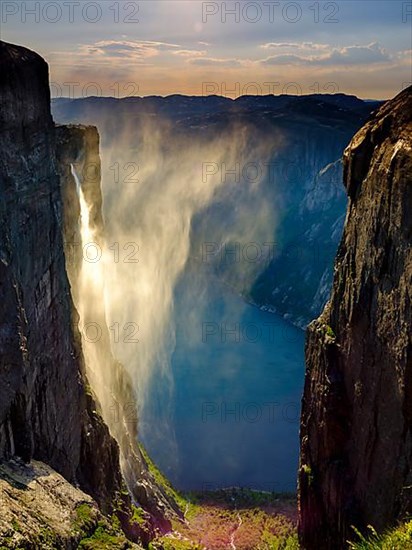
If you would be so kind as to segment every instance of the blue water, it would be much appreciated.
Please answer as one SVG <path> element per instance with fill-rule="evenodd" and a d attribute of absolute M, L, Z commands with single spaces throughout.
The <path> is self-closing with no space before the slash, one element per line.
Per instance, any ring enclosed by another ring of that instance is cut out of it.
<path fill-rule="evenodd" d="M 216 280 L 206 282 L 187 275 L 181 281 L 176 290 L 175 302 L 176 346 L 171 359 L 171 365 L 174 382 L 173 398 L 162 438 L 145 436 L 145 443 L 151 455 L 177 488 L 185 490 L 240 486 L 272 491 L 294 491 L 296 487 L 296 476 L 298 460 L 298 439 L 300 404 L 304 372 L 304 333 L 277 315 L 265 312 L 247 303 L 239 296 Z"/>

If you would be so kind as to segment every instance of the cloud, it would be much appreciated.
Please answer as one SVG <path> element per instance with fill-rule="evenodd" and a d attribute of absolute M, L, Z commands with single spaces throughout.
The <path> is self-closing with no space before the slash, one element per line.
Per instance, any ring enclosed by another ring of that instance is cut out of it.
<path fill-rule="evenodd" d="M 201 57 L 197 58 L 192 58 L 187 60 L 190 64 L 198 66 L 234 67 L 240 67 L 245 64 L 245 61 L 237 59 L 228 59 L 212 58 Z"/>
<path fill-rule="evenodd" d="M 392 59 L 388 52 L 378 43 L 375 42 L 365 46 L 356 45 L 339 48 L 334 48 L 330 47 L 330 52 L 326 54 L 316 55 L 278 54 L 260 61 L 262 65 L 280 65 L 285 64 L 327 66 L 356 65 L 365 65 L 388 62 Z"/>
<path fill-rule="evenodd" d="M 304 58 L 295 54 L 284 54 L 282 55 L 278 55 L 272 56 L 261 61 L 262 64 L 267 65 L 273 65 L 294 64 L 303 64 L 307 58 Z"/>
<path fill-rule="evenodd" d="M 271 42 L 260 45 L 260 48 L 265 49 L 291 49 L 295 50 L 308 51 L 312 50 L 316 51 L 321 50 L 330 50 L 331 48 L 330 44 L 325 44 L 309 42 L 294 43 L 286 42 L 280 42 L 276 43 L 274 42 Z"/>
<path fill-rule="evenodd" d="M 339 49 L 334 49 L 329 56 L 322 60 L 322 64 L 364 64 L 384 62 L 390 61 L 390 57 L 386 50 L 377 43 L 376 42 L 365 46 L 351 46 L 337 50 Z"/>
<path fill-rule="evenodd" d="M 177 50 L 173 51 L 173 54 L 176 55 L 183 57 L 193 57 L 193 58 L 205 56 L 208 52 L 204 50 L 187 50 L 183 49 L 181 50 Z"/>
<path fill-rule="evenodd" d="M 301 44 L 295 43 L 278 43 L 271 42 L 260 45 L 260 48 L 265 49 L 269 49 L 288 48 L 300 48 Z"/>
<path fill-rule="evenodd" d="M 163 51 L 173 51 L 181 46 L 176 44 L 154 41 L 138 41 L 116 40 L 103 40 L 91 45 L 82 45 L 80 48 L 83 53 L 91 55 L 104 57 L 105 56 L 113 58 L 123 57 L 134 59 L 138 58 L 143 59 L 156 56 Z"/>

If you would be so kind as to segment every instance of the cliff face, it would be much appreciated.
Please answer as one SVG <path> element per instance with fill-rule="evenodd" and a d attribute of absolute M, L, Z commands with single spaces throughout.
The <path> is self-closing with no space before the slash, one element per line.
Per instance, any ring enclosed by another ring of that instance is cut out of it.
<path fill-rule="evenodd" d="M 3 129 L 0 141 L 0 463 L 4 463 L 5 472 L 18 466 L 21 477 L 38 478 L 23 464 L 35 460 L 40 461 L 38 471 L 49 468 L 52 476 L 62 475 L 68 481 L 92 496 L 103 513 L 110 514 L 115 507 L 128 538 L 149 541 L 157 527 L 164 531 L 171 527 L 170 519 L 182 516 L 172 497 L 156 483 L 137 442 L 137 415 L 129 422 L 134 401 L 131 383 L 124 369 L 112 356 L 101 293 L 85 312 L 102 328 L 102 340 L 96 348 L 94 369 L 89 371 L 87 350 L 79 332 L 80 277 L 83 256 L 80 229 L 80 203 L 71 164 L 80 176 L 81 187 L 89 212 L 89 224 L 97 243 L 103 247 L 104 237 L 101 205 L 99 136 L 95 127 L 55 127 L 51 116 L 47 64 L 40 56 L 24 48 L 0 42 L 0 122 Z M 21 493 L 11 495 L 12 487 L 22 488 L 1 470 L 0 475 L 12 498 L 19 501 L 14 512 L 32 517 L 34 513 Z M 140 504 L 149 514 L 143 529 L 131 519 L 131 500 L 124 488 L 122 471 L 136 504 Z M 52 525 L 52 529 L 63 547 L 73 547 L 77 540 Z M 68 503 L 67 515 L 72 521 L 75 505 Z M 5 533 L 9 527 L 6 520 L 1 527 Z M 43 514 L 55 513 L 46 507 Z M 116 414 L 107 412 L 116 406 Z M 26 538 L 27 548 L 33 540 Z"/>
<path fill-rule="evenodd" d="M 66 274 L 61 227 L 62 221 L 62 206 L 59 177 L 56 169 L 55 131 L 49 108 L 48 68 L 43 59 L 30 50 L 0 42 L 1 83 L 0 88 L 0 123 L 3 131 L 0 140 L 1 183 L 0 188 L 0 328 L 0 460 L 16 455 L 28 461 L 32 458 L 46 462 L 70 481 L 78 481 L 82 487 L 95 497 L 103 509 L 108 509 L 121 485 L 117 446 L 98 413 L 92 398 L 86 394 L 79 332 L 72 322 L 73 306 Z"/>
<path fill-rule="evenodd" d="M 347 200 L 342 182 L 342 164 L 340 160 L 329 162 L 340 156 L 349 139 L 347 135 L 339 135 L 335 143 L 323 143 L 321 137 L 326 141 L 323 129 L 311 137 L 303 136 L 301 147 L 307 143 L 316 143 L 309 147 L 310 151 L 297 157 L 302 159 L 301 165 L 296 161 L 303 178 L 292 183 L 289 190 L 279 189 L 279 197 L 287 199 L 282 209 L 285 213 L 280 223 L 276 237 L 277 243 L 275 256 L 256 282 L 252 290 L 252 297 L 256 303 L 270 310 L 276 311 L 301 328 L 305 328 L 309 322 L 321 312 L 330 293 L 332 278 L 332 264 L 341 236 Z M 357 130 L 352 126 L 352 135 Z M 333 133 L 333 129 L 329 127 L 329 133 Z"/>
<path fill-rule="evenodd" d="M 363 529 L 368 524 L 380 530 L 412 509 L 412 436 L 411 431 L 412 409 L 412 333 L 411 294 L 412 284 L 412 87 L 384 105 L 378 112 L 355 136 L 344 154 L 344 176 L 349 202 L 344 232 L 336 260 L 332 296 L 321 316 L 309 326 L 306 347 L 307 368 L 302 409 L 301 438 L 301 459 L 299 475 L 299 525 L 301 541 L 306 549 L 344 548 L 347 538 L 355 538 L 350 525 Z"/>

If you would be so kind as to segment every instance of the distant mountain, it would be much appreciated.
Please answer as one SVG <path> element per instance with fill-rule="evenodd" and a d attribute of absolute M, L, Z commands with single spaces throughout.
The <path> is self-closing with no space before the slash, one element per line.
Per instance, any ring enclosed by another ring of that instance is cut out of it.
<path fill-rule="evenodd" d="M 66 98 L 58 98 L 52 99 L 52 113 L 59 122 L 71 122 L 83 113 L 89 116 L 98 116 L 102 108 L 106 109 L 110 106 L 118 112 L 126 112 L 130 115 L 142 114 L 165 115 L 174 119 L 196 115 L 215 114 L 223 112 L 233 112 L 258 111 L 263 109 L 272 112 L 281 111 L 300 110 L 322 108 L 327 109 L 334 105 L 338 110 L 349 111 L 365 116 L 378 107 L 381 102 L 375 101 L 366 102 L 352 95 L 338 94 L 315 94 L 302 96 L 284 95 L 266 95 L 254 96 L 248 95 L 233 99 L 215 95 L 207 96 L 188 96 L 176 94 L 164 97 L 160 96 L 132 97 L 118 99 L 111 97 L 91 97 L 74 99 Z"/>
<path fill-rule="evenodd" d="M 342 183 L 342 170 L 340 161 L 344 149 L 354 134 L 380 105 L 380 102 L 366 102 L 354 96 L 342 94 L 314 94 L 305 96 L 242 96 L 235 100 L 218 96 L 207 97 L 175 95 L 164 97 L 154 96 L 119 99 L 94 97 L 79 99 L 53 99 L 52 104 L 53 117 L 60 123 L 83 123 L 96 125 L 99 129 L 103 147 L 103 169 L 110 171 L 109 165 L 104 153 L 105 148 L 113 153 L 111 158 L 125 158 L 125 147 L 129 160 L 139 155 L 146 121 L 167 120 L 173 134 L 193 142 L 221 136 L 229 128 L 247 128 L 255 144 L 272 144 L 270 177 L 259 188 L 276 211 L 277 223 L 274 252 L 252 282 L 246 286 L 221 261 L 214 269 L 249 300 L 262 308 L 278 312 L 302 327 L 319 314 L 330 289 L 333 260 L 340 237 L 346 205 L 346 197 Z M 216 234 L 220 228 L 227 227 L 227 214 L 221 207 L 213 206 L 198 215 L 192 227 L 193 257 L 202 238 L 199 228 L 214 227 Z M 119 140 L 127 127 L 129 134 L 129 140 Z M 163 154 L 167 155 L 168 144 L 165 138 Z M 224 241 L 226 236 L 222 233 L 220 240 Z"/>

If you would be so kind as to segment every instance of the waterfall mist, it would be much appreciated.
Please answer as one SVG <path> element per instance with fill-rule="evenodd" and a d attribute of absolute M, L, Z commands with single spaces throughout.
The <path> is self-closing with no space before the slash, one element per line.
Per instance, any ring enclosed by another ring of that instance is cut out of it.
<path fill-rule="evenodd" d="M 180 132 L 169 123 L 148 117 L 125 125 L 115 136 L 102 133 L 102 174 L 103 206 L 106 242 L 101 244 L 103 253 L 101 262 L 84 262 L 80 276 L 78 308 L 83 328 L 86 361 L 92 385 L 98 395 L 106 421 L 113 432 L 112 410 L 114 404 L 107 385 L 111 375 L 104 370 L 111 367 L 99 354 L 99 347 L 85 339 L 84 326 L 106 314 L 112 355 L 125 366 L 133 384 L 135 405 L 139 412 L 139 435 L 143 438 L 161 438 L 171 463 L 177 459 L 170 420 L 172 414 L 173 380 L 170 363 L 175 344 L 174 291 L 185 273 L 194 284 L 186 284 L 184 290 L 188 325 L 200 327 L 204 313 L 203 293 L 199 291 L 209 278 L 221 274 L 226 282 L 240 294 L 248 289 L 264 266 L 264 261 L 250 261 L 241 255 L 238 262 L 225 262 L 224 247 L 245 247 L 251 242 L 260 247 L 273 241 L 276 223 L 276 207 L 264 192 L 269 176 L 269 163 L 273 156 L 274 140 L 265 142 L 252 127 L 234 125 L 222 131 Z M 87 207 L 80 190 L 82 244 L 98 241 L 88 226 Z M 104 304 L 99 297 L 104 294 Z"/>

